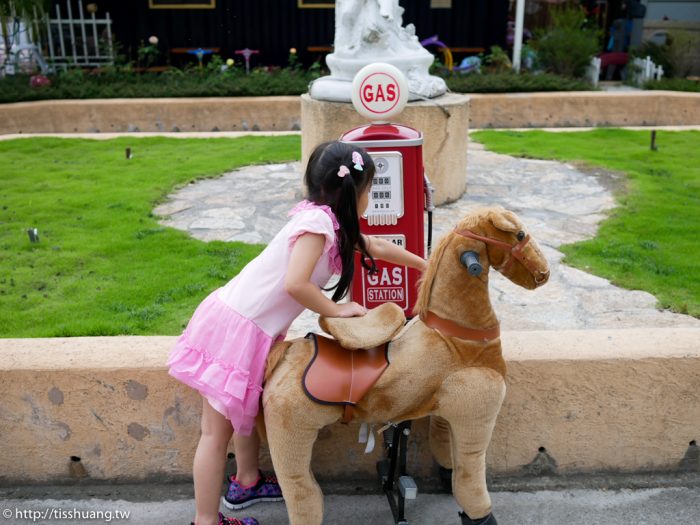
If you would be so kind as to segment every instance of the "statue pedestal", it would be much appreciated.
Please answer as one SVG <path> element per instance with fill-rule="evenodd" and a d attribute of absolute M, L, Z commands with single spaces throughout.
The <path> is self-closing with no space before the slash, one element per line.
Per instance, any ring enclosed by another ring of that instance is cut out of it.
<path fill-rule="evenodd" d="M 423 155 L 426 174 L 435 188 L 434 204 L 438 205 L 457 200 L 465 192 L 467 173 L 467 151 L 469 116 L 469 97 L 459 94 L 446 94 L 433 99 L 409 103 L 404 110 L 394 121 L 420 130 L 424 135 Z M 366 120 L 358 114 L 350 103 L 345 103 L 316 100 L 305 94 L 301 98 L 302 160 L 303 170 L 314 147 L 321 142 L 338 139 L 343 133 L 353 128 L 367 124 Z"/>

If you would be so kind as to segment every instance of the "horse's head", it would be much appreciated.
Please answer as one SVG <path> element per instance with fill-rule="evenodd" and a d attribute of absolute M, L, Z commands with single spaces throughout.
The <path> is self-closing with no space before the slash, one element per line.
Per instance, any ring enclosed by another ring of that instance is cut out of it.
<path fill-rule="evenodd" d="M 438 295 L 469 295 L 468 279 L 475 279 L 488 283 L 488 270 L 492 267 L 514 283 L 528 289 L 533 289 L 546 283 L 550 273 L 548 264 L 537 244 L 515 214 L 499 206 L 476 209 L 465 217 L 452 231 L 443 237 L 431 256 L 428 268 L 423 277 L 415 312 L 421 314 L 427 311 L 431 296 Z"/>

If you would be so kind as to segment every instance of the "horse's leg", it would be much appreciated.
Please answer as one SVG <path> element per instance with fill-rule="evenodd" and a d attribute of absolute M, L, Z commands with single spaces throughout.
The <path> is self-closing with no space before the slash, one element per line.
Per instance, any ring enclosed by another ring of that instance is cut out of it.
<path fill-rule="evenodd" d="M 281 487 L 291 525 L 321 525 L 323 516 L 323 494 L 311 470 L 312 449 L 320 429 L 338 418 L 339 410 L 335 407 L 328 407 L 313 403 L 303 393 L 300 384 L 290 388 L 288 377 L 290 372 L 277 370 L 263 393 L 265 422 L 270 453 L 275 472 Z"/>
<path fill-rule="evenodd" d="M 438 414 L 449 423 L 452 462 L 453 470 L 452 479 L 453 493 L 457 501 L 471 520 L 478 520 L 489 515 L 491 511 L 491 502 L 486 484 L 485 465 L 485 457 L 497 416 L 505 394 L 505 383 L 501 375 L 491 369 L 479 368 L 465 368 L 447 377 L 441 386 Z M 471 523 L 464 519 L 463 523 Z"/>
<path fill-rule="evenodd" d="M 314 429 L 306 429 L 298 428 L 290 430 L 281 425 L 270 424 L 269 419 L 267 424 L 269 448 L 276 475 L 280 484 L 287 509 L 290 525 L 321 525 L 323 516 L 323 494 L 310 468 L 312 449 L 317 437 L 318 431 Z"/>
<path fill-rule="evenodd" d="M 431 416 L 429 430 L 429 447 L 434 458 L 440 466 L 446 469 L 452 469 L 451 455 L 450 432 L 449 424 L 444 418 L 437 416 Z"/>

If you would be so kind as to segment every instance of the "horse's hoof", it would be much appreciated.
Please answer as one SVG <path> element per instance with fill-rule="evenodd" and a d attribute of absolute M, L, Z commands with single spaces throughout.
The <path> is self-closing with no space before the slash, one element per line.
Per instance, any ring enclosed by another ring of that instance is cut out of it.
<path fill-rule="evenodd" d="M 497 525 L 497 521 L 491 512 L 487 516 L 474 520 L 472 520 L 465 512 L 460 512 L 459 515 L 462 521 L 462 525 Z"/>

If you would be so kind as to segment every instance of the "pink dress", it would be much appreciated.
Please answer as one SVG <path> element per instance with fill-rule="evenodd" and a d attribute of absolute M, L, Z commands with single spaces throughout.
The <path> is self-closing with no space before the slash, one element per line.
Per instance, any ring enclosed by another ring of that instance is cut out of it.
<path fill-rule="evenodd" d="M 329 206 L 321 206 L 303 200 L 290 213 L 291 219 L 259 256 L 250 262 L 239 274 L 223 287 L 211 293 L 199 306 L 170 354 L 168 362 L 170 375 L 197 390 L 207 399 L 213 408 L 229 419 L 237 433 L 248 436 L 252 432 L 258 410 L 266 359 L 273 343 L 283 339 L 291 323 L 305 308 L 284 291 L 284 281 L 292 247 L 299 236 L 307 232 L 324 235 L 325 239 L 324 251 L 311 276 L 311 281 L 320 286 L 325 286 L 331 276 L 342 270 L 336 233 L 340 226 Z"/>

